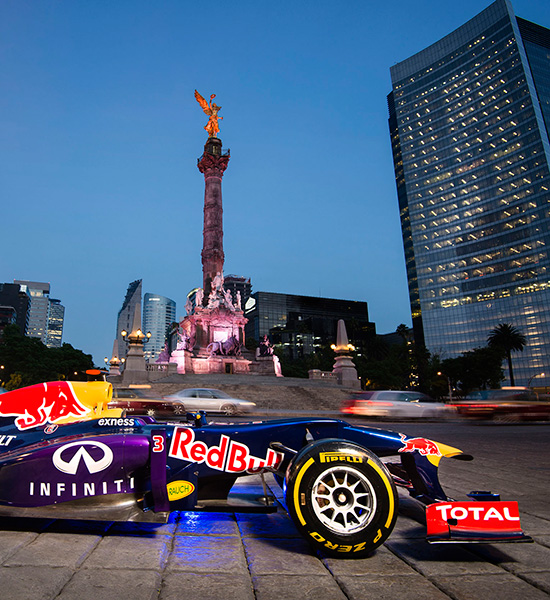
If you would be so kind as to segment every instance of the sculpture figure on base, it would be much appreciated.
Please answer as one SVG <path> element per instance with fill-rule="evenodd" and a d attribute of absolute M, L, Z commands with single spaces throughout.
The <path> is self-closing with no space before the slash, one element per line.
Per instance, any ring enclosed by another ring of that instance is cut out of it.
<path fill-rule="evenodd" d="M 211 95 L 209 104 L 195 89 L 195 97 L 205 113 L 209 116 L 209 120 L 207 124 L 204 128 L 208 133 L 210 137 L 216 137 L 219 130 L 218 120 L 222 120 L 224 118 L 218 115 L 218 111 L 222 108 L 211 101 L 216 97 L 215 93 Z"/>
<path fill-rule="evenodd" d="M 155 363 L 162 364 L 169 363 L 171 354 L 169 349 L 168 346 L 168 342 L 165 342 L 163 349 L 160 353 L 158 358 L 156 359 Z"/>
<path fill-rule="evenodd" d="M 196 306 L 194 307 L 202 307 L 204 296 L 204 291 L 202 288 L 198 288 L 196 293 L 195 300 Z"/>
<path fill-rule="evenodd" d="M 274 354 L 274 350 L 270 343 L 269 339 L 268 338 L 265 334 L 261 342 L 260 340 L 259 349 L 259 356 L 263 357 L 267 356 L 271 356 Z"/>
<path fill-rule="evenodd" d="M 234 335 L 229 337 L 226 341 L 222 342 L 219 341 L 210 343 L 207 347 L 208 353 L 209 351 L 211 357 L 218 355 L 230 356 L 228 355 L 241 356 L 241 345 L 237 338 Z"/>

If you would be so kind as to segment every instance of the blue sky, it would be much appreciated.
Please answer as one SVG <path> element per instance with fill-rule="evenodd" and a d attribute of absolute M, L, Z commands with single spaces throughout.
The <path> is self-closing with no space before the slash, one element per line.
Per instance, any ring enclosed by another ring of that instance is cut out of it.
<path fill-rule="evenodd" d="M 386 95 L 391 89 L 389 66 L 407 58 L 455 29 L 490 4 L 476 0 L 374 3 L 369 1 L 260 1 L 112 0 L 0 0 L 0 195 L 2 207 L 0 282 L 22 279 L 50 282 L 52 295 L 66 306 L 64 341 L 93 355 L 98 365 L 111 353 L 118 313 L 129 282 L 142 277 L 145 291 L 174 298 L 183 317 L 186 292 L 202 283 L 201 261 L 204 179 L 195 166 L 208 136 L 203 128 L 207 119 L 193 97 L 195 87 L 205 98 L 214 92 L 222 114 L 220 137 L 232 156 L 223 181 L 225 272 L 251 277 L 254 290 L 364 300 L 380 334 L 392 331 L 401 323 L 411 324 L 387 117 Z M 515 14 L 550 27 L 550 3 L 546 0 L 514 0 Z"/>

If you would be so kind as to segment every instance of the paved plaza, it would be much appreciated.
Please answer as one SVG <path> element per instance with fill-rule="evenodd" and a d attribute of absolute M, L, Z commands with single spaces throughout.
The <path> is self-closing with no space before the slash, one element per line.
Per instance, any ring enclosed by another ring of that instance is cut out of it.
<path fill-rule="evenodd" d="M 536 539 L 535 544 L 483 545 L 428 545 L 424 540 L 424 528 L 416 519 L 422 516 L 413 503 L 404 498 L 396 528 L 384 546 L 366 560 L 338 560 L 315 555 L 298 533 L 284 510 L 271 514 L 179 513 L 166 525 L 60 521 L 3 520 L 0 524 L 0 597 L 4 600 L 173 600 L 187 598 L 206 600 L 354 600 L 407 598 L 432 600 L 480 598 L 505 600 L 548 598 L 550 594 L 550 522 L 524 516 L 525 526 Z M 251 477 L 245 483 L 246 491 L 263 493 L 258 478 Z"/>
<path fill-rule="evenodd" d="M 523 528 L 535 541 L 529 544 L 429 545 L 424 540 L 423 511 L 406 495 L 401 495 L 400 512 L 396 527 L 385 545 L 365 560 L 328 559 L 311 551 L 282 507 L 273 514 L 219 513 L 175 513 L 166 525 L 19 519 L 0 519 L 0 599 L 7 600 L 180 600 L 191 597 L 201 600 L 377 600 L 405 598 L 415 600 L 467 600 L 481 598 L 488 600 L 532 600 L 550 597 L 550 521 L 547 508 L 548 468 L 533 461 L 530 452 L 538 453 L 537 438 L 544 443 L 550 426 L 516 428 L 524 433 L 529 445 L 508 459 L 511 466 L 506 474 L 501 462 L 509 455 L 506 444 L 497 445 L 488 439 L 492 429 L 459 428 L 454 435 L 483 443 L 496 447 L 491 459 L 501 464 L 487 483 L 507 490 L 520 501 Z M 449 494 L 457 498 L 484 479 L 492 465 L 478 460 L 468 463 L 454 462 L 452 478 L 442 467 L 442 480 Z M 261 496 L 263 492 L 259 476 L 242 479 L 242 490 Z M 281 501 L 281 491 L 270 475 L 267 480 L 273 494 Z M 512 438 L 516 427 L 506 430 Z M 413 430 L 412 424 L 399 429 Z"/>

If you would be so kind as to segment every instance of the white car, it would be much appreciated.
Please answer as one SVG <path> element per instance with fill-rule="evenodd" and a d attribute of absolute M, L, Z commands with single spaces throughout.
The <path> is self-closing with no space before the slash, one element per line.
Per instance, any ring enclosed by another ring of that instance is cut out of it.
<path fill-rule="evenodd" d="M 368 391 L 357 393 L 354 398 L 344 401 L 340 412 L 358 416 L 392 418 L 398 419 L 403 418 L 409 419 L 416 418 L 446 418 L 456 414 L 455 408 L 436 401 L 427 395 L 418 392 L 404 391 L 384 390 L 382 391 Z"/>
<path fill-rule="evenodd" d="M 178 400 L 183 402 L 186 411 L 190 412 L 203 410 L 207 412 L 221 413 L 227 415 L 234 415 L 249 412 L 257 405 L 254 402 L 233 398 L 226 393 L 220 390 L 207 388 L 187 388 L 165 397 L 168 400 Z"/>

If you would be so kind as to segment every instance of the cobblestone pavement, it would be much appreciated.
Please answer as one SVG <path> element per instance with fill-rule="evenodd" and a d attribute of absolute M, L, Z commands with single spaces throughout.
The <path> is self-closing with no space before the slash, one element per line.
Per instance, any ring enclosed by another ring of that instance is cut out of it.
<path fill-rule="evenodd" d="M 206 600 L 377 600 L 405 598 L 415 600 L 468 600 L 476 598 L 507 600 L 548 598 L 550 594 L 550 514 L 537 500 L 547 482 L 533 482 L 534 496 L 524 493 L 523 528 L 535 539 L 532 544 L 428 545 L 424 540 L 423 513 L 413 500 L 402 495 L 396 528 L 387 542 L 370 557 L 362 560 L 330 559 L 314 553 L 300 536 L 283 508 L 271 514 L 219 513 L 175 513 L 167 525 L 16 519 L 0 519 L 0 599 L 6 600 L 180 600 L 187 598 Z M 482 463 L 468 474 L 467 467 L 444 482 L 452 495 L 455 489 L 476 480 L 488 467 Z M 241 480 L 246 491 L 263 494 L 258 476 Z M 515 491 L 522 487 L 521 475 L 505 478 L 501 471 L 500 478 Z M 279 500 L 283 496 L 274 480 L 267 480 Z M 518 473 L 526 470 L 519 460 Z M 486 437 L 480 430 L 476 435 Z"/>

